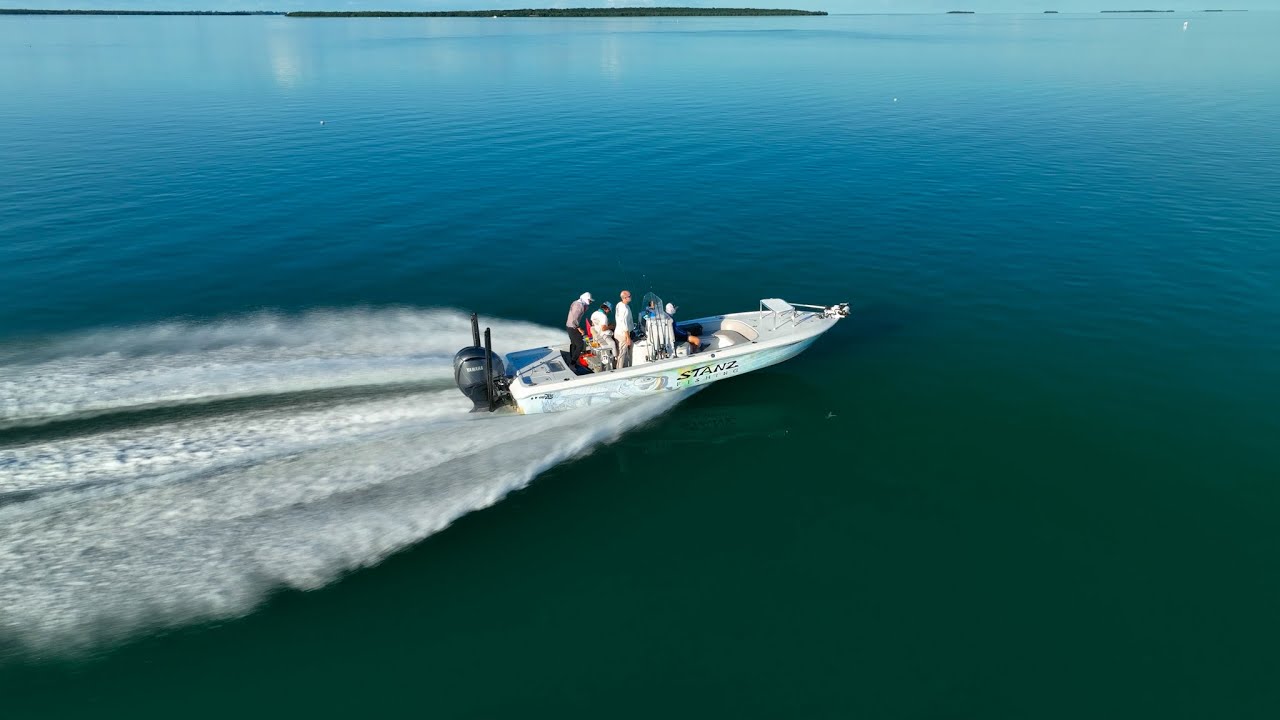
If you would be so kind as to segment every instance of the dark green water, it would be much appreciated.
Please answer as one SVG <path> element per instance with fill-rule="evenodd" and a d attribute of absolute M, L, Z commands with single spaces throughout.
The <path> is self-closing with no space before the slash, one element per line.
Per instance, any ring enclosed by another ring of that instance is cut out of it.
<path fill-rule="evenodd" d="M 468 717 L 1275 717 L 1278 711 L 1280 403 L 1280 147 L 1274 13 L 1194 20 L 1071 17 L 917 17 L 483 24 L 479 21 L 285 23 L 284 19 L 4 19 L 5 63 L 0 89 L 29 102 L 0 106 L 0 147 L 18 173 L 0 175 L 0 282 L 0 704 L 2 718 L 317 715 Z M 853 304 L 856 313 L 794 361 L 713 386 L 673 406 L 562 417 L 470 419 L 448 379 L 447 356 L 467 339 L 462 311 L 480 310 L 503 343 L 553 338 L 565 304 L 585 288 L 607 298 L 623 287 L 659 290 L 692 314 L 753 307 L 758 296 Z"/>

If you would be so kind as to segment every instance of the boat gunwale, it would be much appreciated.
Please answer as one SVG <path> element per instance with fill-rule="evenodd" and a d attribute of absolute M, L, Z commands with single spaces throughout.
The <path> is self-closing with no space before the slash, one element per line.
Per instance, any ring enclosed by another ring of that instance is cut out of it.
<path fill-rule="evenodd" d="M 834 327 L 839 318 L 825 317 L 820 313 L 810 312 L 793 324 L 775 329 L 756 326 L 762 333 L 777 334 L 769 339 L 764 337 L 713 351 L 669 358 L 622 369 L 564 378 L 558 381 L 529 384 L 513 381 L 519 377 L 519 372 L 513 373 L 509 392 L 517 403 L 526 397 L 559 389 L 578 388 L 664 372 L 675 368 L 702 363 L 730 359 L 767 349 L 783 347 L 808 340 Z M 677 326 L 731 319 L 753 318 L 763 320 L 769 312 L 748 311 L 680 321 Z M 547 351 L 556 352 L 556 347 L 547 346 Z M 817 319 L 817 323 L 810 326 L 809 321 Z M 526 351 L 518 350 L 507 355 Z"/>

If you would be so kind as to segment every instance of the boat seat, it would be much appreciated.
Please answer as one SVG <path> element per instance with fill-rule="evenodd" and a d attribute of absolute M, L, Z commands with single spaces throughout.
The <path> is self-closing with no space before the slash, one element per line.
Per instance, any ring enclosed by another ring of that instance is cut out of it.
<path fill-rule="evenodd" d="M 722 329 L 717 331 L 713 335 L 715 348 L 724 348 L 739 344 L 745 344 L 749 342 L 742 334 L 735 331 Z"/>
<path fill-rule="evenodd" d="M 756 341 L 759 336 L 757 330 L 750 325 L 738 319 L 725 319 L 718 330 L 723 331 L 734 331 L 742 335 L 748 341 Z"/>

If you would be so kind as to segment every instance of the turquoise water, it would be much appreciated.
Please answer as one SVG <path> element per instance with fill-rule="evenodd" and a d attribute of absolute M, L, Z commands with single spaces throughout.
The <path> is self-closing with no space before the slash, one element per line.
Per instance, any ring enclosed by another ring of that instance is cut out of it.
<path fill-rule="evenodd" d="M 636 20 L 291 20 L 284 18 L 0 18 L 0 636 L 0 689 L 8 717 L 372 712 L 470 716 L 1273 717 L 1280 706 L 1276 677 L 1280 395 L 1280 90 L 1278 13 L 1150 17 L 1008 15 Z M 543 417 L 470 417 L 449 376 L 448 357 L 467 340 L 466 312 L 481 312 L 504 351 L 555 339 L 567 303 L 584 290 L 608 296 L 655 289 L 691 316 L 753 307 L 760 296 L 853 304 L 854 315 L 796 359 L 672 402 Z"/>

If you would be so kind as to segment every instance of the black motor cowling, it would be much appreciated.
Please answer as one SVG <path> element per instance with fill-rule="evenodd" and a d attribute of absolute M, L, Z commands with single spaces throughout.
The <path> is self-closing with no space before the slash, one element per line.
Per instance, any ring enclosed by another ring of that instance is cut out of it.
<path fill-rule="evenodd" d="M 505 379 L 504 367 L 501 358 L 489 351 L 490 369 L 490 379 L 486 379 L 485 366 L 486 349 L 472 346 L 461 349 L 455 356 L 453 361 L 455 377 L 458 387 L 474 404 L 474 410 L 491 410 L 497 403 L 491 401 L 491 390 L 498 379 Z"/>
<path fill-rule="evenodd" d="M 453 363 L 456 382 L 459 388 L 474 404 L 473 412 L 480 411 L 492 411 L 509 398 L 507 391 L 507 381 L 502 360 L 492 352 L 490 330 L 486 329 L 484 335 L 484 346 L 480 347 L 480 335 L 477 315 L 473 313 L 471 318 L 473 345 L 462 349 L 456 353 Z"/>

